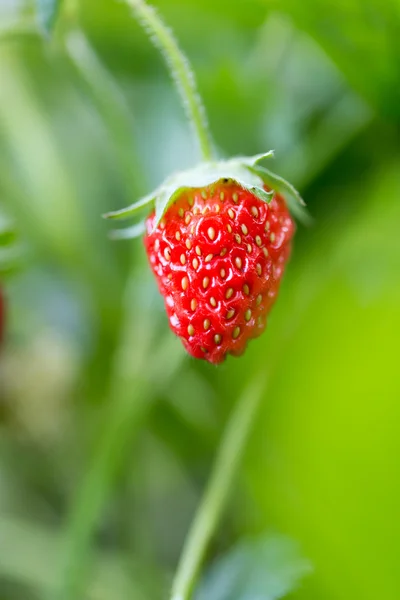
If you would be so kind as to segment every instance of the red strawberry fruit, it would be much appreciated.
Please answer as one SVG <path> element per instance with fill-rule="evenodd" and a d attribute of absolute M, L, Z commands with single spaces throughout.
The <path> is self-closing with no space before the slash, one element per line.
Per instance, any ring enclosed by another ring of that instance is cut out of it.
<path fill-rule="evenodd" d="M 300 199 L 297 193 L 287 182 L 257 165 L 262 156 L 203 165 L 197 170 L 180 174 L 169 180 L 153 194 L 127 209 L 107 214 L 108 218 L 129 217 L 141 208 L 154 206 L 147 220 L 144 240 L 146 251 L 161 294 L 164 299 L 171 329 L 180 337 L 187 351 L 193 356 L 217 364 L 222 362 L 228 354 L 239 355 L 243 353 L 249 340 L 260 335 L 265 327 L 268 314 L 276 299 L 286 263 L 289 257 L 295 227 L 284 197 Z M 135 227 L 119 231 L 118 237 L 129 237 L 139 230 Z"/>
<path fill-rule="evenodd" d="M 275 194 L 269 205 L 235 183 L 219 183 L 183 193 L 167 211 L 159 224 L 153 229 L 154 213 L 147 219 L 147 233 L 144 240 L 147 253 L 161 293 L 164 298 L 170 325 L 175 334 L 179 336 L 188 352 L 196 358 L 203 358 L 212 363 L 221 363 L 228 353 L 239 355 L 243 352 L 249 339 L 256 337 L 264 330 L 268 313 L 276 298 L 285 265 L 290 253 L 290 243 L 295 228 L 282 195 Z"/>

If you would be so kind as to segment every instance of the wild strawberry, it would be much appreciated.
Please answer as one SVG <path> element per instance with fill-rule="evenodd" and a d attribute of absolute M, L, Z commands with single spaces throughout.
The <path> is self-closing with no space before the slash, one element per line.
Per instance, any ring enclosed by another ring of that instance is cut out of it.
<path fill-rule="evenodd" d="M 152 206 L 153 210 L 147 219 L 144 241 L 147 254 L 160 291 L 164 299 L 170 326 L 192 356 L 217 364 L 223 361 L 227 354 L 239 355 L 245 350 L 248 340 L 261 334 L 265 327 L 268 314 L 276 298 L 286 263 L 290 255 L 291 243 L 295 227 L 283 196 L 278 190 L 283 191 L 288 200 L 300 200 L 296 191 L 285 181 L 259 166 L 258 161 L 270 154 L 247 159 L 243 158 L 219 163 L 207 163 L 192 171 L 180 174 L 170 179 L 151 195 L 126 209 L 105 215 L 110 218 L 126 218 L 140 209 Z M 131 237 L 139 232 L 138 226 L 125 230 L 119 230 L 115 237 Z"/>
<path fill-rule="evenodd" d="M 167 211 L 158 226 L 153 230 L 154 213 L 147 219 L 147 233 L 144 240 L 147 253 L 161 293 L 164 298 L 170 325 L 175 334 L 179 336 L 188 352 L 196 358 L 203 358 L 214 364 L 222 362 L 228 353 L 239 355 L 243 352 L 249 339 L 256 337 L 264 330 L 268 313 L 276 298 L 285 265 L 290 253 L 290 243 L 294 230 L 294 225 L 282 196 L 275 194 L 269 205 L 235 183 L 221 183 L 183 193 Z"/>

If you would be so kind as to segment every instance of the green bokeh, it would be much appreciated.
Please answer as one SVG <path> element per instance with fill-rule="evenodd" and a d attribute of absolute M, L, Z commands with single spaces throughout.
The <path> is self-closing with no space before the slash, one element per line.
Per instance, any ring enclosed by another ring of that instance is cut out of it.
<path fill-rule="evenodd" d="M 122 2 L 83 0 L 79 20 L 87 41 L 83 47 L 75 15 L 64 6 L 51 39 L 37 35 L 32 6 L 0 6 L 0 209 L 16 225 L 18 250 L 24 257 L 20 272 L 2 283 L 8 306 L 7 338 L 0 357 L 0 599 L 8 600 L 51 598 L 65 582 L 72 596 L 81 583 L 76 599 L 164 599 L 186 533 L 205 484 L 226 420 L 238 395 L 260 371 L 268 374 L 263 403 L 231 501 L 206 560 L 208 565 L 249 536 L 274 531 L 295 539 L 313 565 L 313 572 L 289 598 L 305 600 L 398 600 L 400 593 L 400 485 L 399 481 L 400 357 L 400 4 L 395 0 L 306 0 L 302 3 L 293 0 L 160 0 L 155 2 L 193 63 L 219 153 L 223 156 L 276 150 L 275 170 L 298 186 L 314 219 L 312 227 L 298 226 L 292 258 L 266 333 L 250 345 L 246 354 L 217 368 L 189 359 L 170 332 L 140 242 L 110 242 L 102 213 L 131 203 L 173 171 L 196 163 L 196 149 L 163 62 Z"/>

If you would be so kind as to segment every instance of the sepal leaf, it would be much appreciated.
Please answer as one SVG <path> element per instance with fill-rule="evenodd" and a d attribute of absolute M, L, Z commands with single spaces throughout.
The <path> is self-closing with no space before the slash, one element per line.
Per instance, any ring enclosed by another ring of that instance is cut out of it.
<path fill-rule="evenodd" d="M 274 194 L 274 191 L 267 191 L 260 187 L 256 186 L 251 188 L 250 187 L 250 191 L 257 197 L 261 200 L 267 203 L 271 201 Z"/>
<path fill-rule="evenodd" d="M 280 176 L 263 167 L 257 164 L 251 167 L 252 172 L 253 171 L 262 178 L 264 182 L 283 195 L 291 195 L 300 205 L 305 206 L 305 204 L 299 192 L 295 189 L 293 185 Z"/>
<path fill-rule="evenodd" d="M 312 219 L 305 208 L 305 203 L 300 194 L 293 185 L 283 178 L 258 164 L 255 164 L 249 168 L 255 173 L 261 177 L 263 181 L 267 186 L 281 194 L 285 199 L 292 214 L 301 222 L 306 225 L 310 225 L 312 223 Z"/>
<path fill-rule="evenodd" d="M 197 188 L 230 183 L 235 184 L 247 190 L 266 203 L 270 202 L 273 196 L 274 191 L 281 193 L 287 200 L 290 207 L 296 215 L 304 221 L 305 219 L 303 212 L 299 210 L 304 203 L 296 189 L 285 180 L 266 169 L 258 164 L 263 160 L 274 157 L 273 150 L 249 157 L 237 157 L 223 161 L 214 161 L 204 162 L 194 168 L 174 174 L 165 180 L 155 191 L 128 207 L 123 209 L 105 214 L 104 217 L 108 219 L 127 219 L 146 209 L 151 210 L 155 207 L 155 216 L 153 227 L 157 227 L 169 207 L 183 194 Z M 112 239 L 126 239 L 140 235 L 138 225 L 131 228 L 111 233 Z M 265 184 L 269 186 L 270 192 L 264 189 Z"/>
<path fill-rule="evenodd" d="M 112 230 L 109 235 L 110 239 L 115 240 L 120 240 L 133 239 L 139 237 L 145 233 L 146 229 L 145 222 L 141 221 L 136 223 L 130 227 L 116 230 Z"/>
<path fill-rule="evenodd" d="M 252 167 L 252 166 L 256 165 L 263 160 L 271 158 L 274 158 L 274 150 L 270 150 L 270 151 L 251 156 L 252 157 L 241 157 L 238 159 L 234 159 L 236 160 L 240 160 L 242 163 L 244 165 Z"/>
<path fill-rule="evenodd" d="M 103 215 L 104 219 L 128 219 L 133 216 L 140 212 L 146 208 L 151 209 L 154 205 L 158 192 L 156 189 L 155 191 L 139 200 L 131 205 L 125 208 L 115 211 L 110 212 Z"/>

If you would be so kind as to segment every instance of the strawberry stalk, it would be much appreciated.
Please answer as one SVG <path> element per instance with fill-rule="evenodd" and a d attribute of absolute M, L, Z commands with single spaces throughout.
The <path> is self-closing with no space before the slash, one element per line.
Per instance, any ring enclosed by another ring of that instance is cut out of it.
<path fill-rule="evenodd" d="M 160 50 L 164 57 L 173 79 L 176 85 L 182 101 L 183 107 L 195 133 L 202 156 L 205 161 L 210 160 L 213 154 L 211 138 L 205 109 L 198 91 L 195 76 L 185 55 L 180 48 L 172 32 L 164 23 L 153 7 L 142 0 L 126 0 L 133 9 L 139 22 L 143 27 L 156 47 Z"/>

